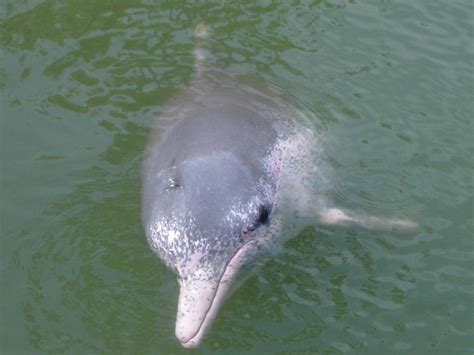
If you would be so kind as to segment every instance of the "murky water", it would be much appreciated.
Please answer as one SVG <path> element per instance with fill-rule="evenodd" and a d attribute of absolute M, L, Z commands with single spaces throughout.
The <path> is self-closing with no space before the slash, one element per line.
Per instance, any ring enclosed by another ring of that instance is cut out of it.
<path fill-rule="evenodd" d="M 313 118 L 326 148 L 326 158 L 334 172 L 330 196 L 339 206 L 382 216 L 409 217 L 422 225 L 413 236 L 314 227 L 286 244 L 282 256 L 267 263 L 260 273 L 246 282 L 225 305 L 201 349 L 202 353 L 413 353 L 471 353 L 474 346 L 473 143 L 473 1 L 287 1 L 277 6 L 269 1 L 181 4 L 177 2 L 89 1 L 7 1 L 2 4 L 1 61 L 1 327 L 0 350 L 6 354 L 47 353 L 178 353 L 183 351 L 173 335 L 178 288 L 174 277 L 148 249 L 140 222 L 140 165 L 147 134 L 164 101 L 193 78 L 192 31 L 201 20 L 211 25 L 217 64 L 231 72 L 245 75 L 284 91 L 290 104 Z"/>

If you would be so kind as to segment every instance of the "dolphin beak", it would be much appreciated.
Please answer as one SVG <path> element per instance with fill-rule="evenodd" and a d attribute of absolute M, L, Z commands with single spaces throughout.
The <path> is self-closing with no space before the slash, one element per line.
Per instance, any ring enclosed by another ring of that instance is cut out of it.
<path fill-rule="evenodd" d="M 209 325 L 213 321 L 218 307 L 217 304 L 221 302 L 221 296 L 216 294 L 219 289 L 219 280 L 215 281 L 198 280 L 183 282 L 180 287 L 176 324 L 176 336 L 183 346 L 188 348 L 195 347 L 199 345 L 204 334 Z"/>
<path fill-rule="evenodd" d="M 238 250 L 227 264 L 221 277 L 217 279 L 210 279 L 200 278 L 181 281 L 175 332 L 178 339 L 181 343 L 183 347 L 190 348 L 199 346 L 206 332 L 209 328 L 226 298 L 239 286 L 235 285 L 239 270 L 256 254 L 258 247 L 256 241 L 249 241 Z M 244 281 L 244 279 L 239 279 L 239 281 Z"/>

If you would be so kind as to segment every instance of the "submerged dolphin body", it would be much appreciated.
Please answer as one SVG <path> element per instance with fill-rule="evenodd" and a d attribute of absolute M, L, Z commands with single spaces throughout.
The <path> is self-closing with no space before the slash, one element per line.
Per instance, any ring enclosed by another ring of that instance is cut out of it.
<path fill-rule="evenodd" d="M 225 299 L 263 258 L 277 249 L 281 242 L 292 236 L 308 224 L 347 224 L 356 223 L 369 228 L 411 228 L 411 222 L 358 216 L 335 208 L 330 208 L 321 196 L 324 184 L 314 183 L 325 179 L 315 161 L 319 152 L 310 122 L 294 109 L 290 109 L 283 99 L 268 90 L 243 83 L 219 72 L 205 69 L 204 56 L 200 45 L 196 51 L 198 78 L 181 93 L 177 95 L 165 106 L 157 120 L 145 153 L 143 168 L 142 219 L 149 244 L 166 265 L 176 273 L 180 287 L 176 325 L 176 336 L 184 347 L 198 346 Z M 198 33 L 199 42 L 204 38 L 204 30 Z"/>

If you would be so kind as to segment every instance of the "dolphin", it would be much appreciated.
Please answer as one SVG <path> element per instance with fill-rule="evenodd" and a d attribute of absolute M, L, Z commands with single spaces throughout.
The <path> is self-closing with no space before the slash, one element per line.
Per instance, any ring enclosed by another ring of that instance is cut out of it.
<path fill-rule="evenodd" d="M 149 246 L 177 276 L 180 290 L 179 294 L 175 333 L 183 347 L 195 347 L 199 345 L 225 300 L 265 259 L 278 251 L 283 241 L 296 235 L 304 227 L 315 224 L 348 226 L 357 225 L 372 229 L 409 229 L 417 226 L 411 221 L 366 217 L 330 206 L 324 197 L 326 179 L 317 158 L 321 153 L 312 123 L 295 108 L 291 108 L 281 96 L 268 88 L 241 80 L 218 69 L 206 67 L 210 54 L 206 47 L 207 29 L 199 25 L 196 34 L 196 79 L 164 105 L 152 131 L 145 153 L 142 171 L 142 220 Z"/>

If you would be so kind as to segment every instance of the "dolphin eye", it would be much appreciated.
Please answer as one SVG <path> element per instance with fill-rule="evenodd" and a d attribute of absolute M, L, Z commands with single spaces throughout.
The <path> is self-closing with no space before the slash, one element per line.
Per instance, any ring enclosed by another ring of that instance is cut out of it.
<path fill-rule="evenodd" d="M 258 209 L 258 216 L 254 223 L 250 225 L 245 226 L 242 230 L 242 235 L 246 236 L 251 232 L 255 230 L 256 228 L 262 224 L 264 224 L 268 221 L 270 212 L 270 210 L 267 206 L 263 205 L 260 205 Z"/>
<path fill-rule="evenodd" d="M 267 222 L 269 217 L 269 212 L 268 208 L 264 205 L 260 205 L 259 208 L 258 222 L 261 224 L 263 224 Z"/>

